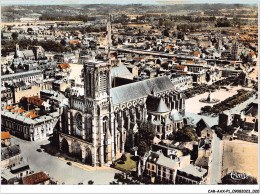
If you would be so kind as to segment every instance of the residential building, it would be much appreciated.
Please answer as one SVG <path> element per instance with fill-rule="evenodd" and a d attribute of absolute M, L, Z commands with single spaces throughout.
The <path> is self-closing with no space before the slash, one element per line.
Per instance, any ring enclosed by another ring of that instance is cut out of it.
<path fill-rule="evenodd" d="M 18 164 L 22 161 L 21 151 L 19 145 L 11 145 L 7 147 L 2 147 L 1 150 L 1 167 L 4 168 L 12 167 Z"/>
<path fill-rule="evenodd" d="M 60 115 L 59 112 L 53 112 L 49 113 L 46 115 L 39 116 L 36 111 L 32 110 L 33 111 L 26 111 L 22 109 L 21 110 L 19 108 L 13 107 L 9 109 L 10 105 L 6 109 L 1 111 L 1 127 L 7 131 L 14 135 L 30 141 L 34 141 L 48 137 L 53 134 L 53 130 L 55 126 L 58 121 Z"/>
<path fill-rule="evenodd" d="M 145 174 L 150 177 L 151 177 L 152 181 L 157 181 L 168 184 L 175 184 L 175 179 L 176 173 L 178 168 L 180 168 L 180 162 L 179 158 L 173 159 L 171 159 L 167 157 L 165 157 L 161 150 L 156 152 L 152 152 L 149 156 L 146 162 L 146 167 Z"/>
<path fill-rule="evenodd" d="M 203 168 L 196 166 L 193 165 L 193 163 L 182 168 L 177 170 L 176 179 L 176 184 L 205 184 L 206 180 L 207 170 Z"/>
<path fill-rule="evenodd" d="M 14 83 L 23 81 L 24 83 L 29 84 L 33 82 L 42 82 L 44 77 L 43 76 L 43 71 L 39 70 L 33 70 L 31 71 L 30 71 L 19 73 L 10 74 L 1 76 L 1 85 L 4 86 L 7 84 L 12 85 Z"/>
<path fill-rule="evenodd" d="M 11 136 L 9 132 L 8 131 L 6 132 L 1 132 L 1 146 L 3 147 L 7 147 L 11 145 Z"/>
<path fill-rule="evenodd" d="M 23 184 L 26 185 L 49 185 L 50 183 L 50 179 L 46 174 L 45 172 L 37 172 L 39 173 L 35 173 L 27 176 L 23 178 Z"/>

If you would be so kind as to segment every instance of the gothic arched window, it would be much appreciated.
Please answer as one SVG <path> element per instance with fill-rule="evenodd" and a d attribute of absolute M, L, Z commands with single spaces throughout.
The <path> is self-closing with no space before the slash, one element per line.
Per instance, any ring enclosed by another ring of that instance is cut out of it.
<path fill-rule="evenodd" d="M 86 121 L 86 139 L 88 142 L 92 142 L 92 118 L 87 118 Z"/>
<path fill-rule="evenodd" d="M 82 130 L 82 115 L 78 113 L 76 116 L 76 125 L 79 130 Z"/>
<path fill-rule="evenodd" d="M 76 113 L 75 118 L 74 125 L 75 123 L 74 128 L 75 126 L 75 132 L 76 134 L 74 135 L 79 136 L 83 135 L 82 134 L 82 115 L 80 113 Z"/>

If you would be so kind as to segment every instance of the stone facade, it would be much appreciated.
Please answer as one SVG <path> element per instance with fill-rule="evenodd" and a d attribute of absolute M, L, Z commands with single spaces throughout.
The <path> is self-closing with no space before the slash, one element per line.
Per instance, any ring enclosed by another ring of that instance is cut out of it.
<path fill-rule="evenodd" d="M 11 112 L 7 110 L 3 110 L 1 114 L 1 128 L 7 131 L 10 131 L 10 133 L 22 138 L 30 141 L 34 141 L 42 139 L 47 137 L 53 134 L 53 129 L 58 121 L 59 115 L 59 113 L 57 112 L 50 113 L 48 116 L 41 116 L 36 118 L 32 118 L 28 117 L 28 112 L 22 113 L 15 112 Z"/>
<path fill-rule="evenodd" d="M 27 84 L 29 84 L 33 82 L 42 82 L 44 77 L 43 72 L 44 71 L 38 70 L 33 70 L 31 71 L 30 71 L 19 73 L 4 75 L 1 78 L 1 82 L 2 86 L 5 86 L 6 82 L 8 84 L 10 84 L 23 81 L 24 82 Z"/>

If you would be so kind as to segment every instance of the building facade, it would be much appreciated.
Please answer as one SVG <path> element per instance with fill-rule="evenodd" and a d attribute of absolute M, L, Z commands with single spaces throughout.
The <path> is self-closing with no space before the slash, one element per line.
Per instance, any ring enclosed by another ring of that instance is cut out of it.
<path fill-rule="evenodd" d="M 24 82 L 27 84 L 29 84 L 33 82 L 42 82 L 44 78 L 43 71 L 39 70 L 34 70 L 30 71 L 19 73 L 4 75 L 1 78 L 1 82 L 2 86 L 5 86 L 6 82 L 8 84 L 10 84 L 23 81 Z"/>
<path fill-rule="evenodd" d="M 43 139 L 53 134 L 53 129 L 58 121 L 59 116 L 59 112 L 48 113 L 50 114 L 41 116 L 38 115 L 33 111 L 28 112 L 22 109 L 16 109 L 14 106 L 12 110 L 2 110 L 1 115 L 1 128 L 7 131 L 11 131 L 9 132 L 14 135 L 30 141 L 34 141 L 38 140 Z M 23 110 L 21 111 L 15 111 L 17 110 Z"/>

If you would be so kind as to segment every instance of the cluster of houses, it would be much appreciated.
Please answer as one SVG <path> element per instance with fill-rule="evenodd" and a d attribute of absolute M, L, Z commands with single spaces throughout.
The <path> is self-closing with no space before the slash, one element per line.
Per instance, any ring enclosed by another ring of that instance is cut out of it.
<path fill-rule="evenodd" d="M 248 105 L 243 111 L 230 114 L 229 110 L 224 112 L 220 114 L 219 115 L 219 121 L 218 126 L 222 129 L 224 129 L 228 127 L 234 127 L 235 130 L 233 130 L 232 134 L 224 134 L 224 139 L 239 139 L 245 141 L 256 143 L 258 143 L 258 101 L 256 100 L 248 104 Z"/>
<path fill-rule="evenodd" d="M 173 144 L 168 140 L 162 141 L 162 142 L 155 138 L 152 145 L 152 149 L 142 157 L 140 161 L 137 164 L 137 174 L 140 176 L 145 176 L 149 177 L 152 183 L 175 184 L 208 184 L 210 180 L 210 175 L 212 163 L 212 152 L 213 132 L 211 128 L 202 118 L 196 125 L 196 132 L 199 138 L 198 141 L 188 142 L 178 142 Z"/>
<path fill-rule="evenodd" d="M 35 185 L 39 184 L 40 185 L 46 185 L 51 183 L 51 179 L 50 178 L 47 174 L 46 172 L 38 172 L 36 173 L 31 170 L 29 165 L 22 156 L 21 154 L 21 150 L 19 145 L 12 143 L 10 134 L 7 130 L 7 132 L 1 132 L 1 184 L 19 184 L 30 185 L 34 184 Z"/>

